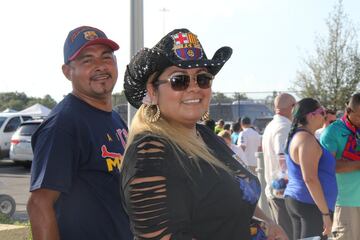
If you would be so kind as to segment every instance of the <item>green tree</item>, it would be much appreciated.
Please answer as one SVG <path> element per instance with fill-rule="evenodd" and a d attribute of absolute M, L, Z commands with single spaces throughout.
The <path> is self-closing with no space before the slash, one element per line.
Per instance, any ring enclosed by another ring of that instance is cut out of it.
<path fill-rule="evenodd" d="M 235 101 L 246 100 L 248 99 L 247 95 L 244 93 L 235 92 L 233 96 L 233 98 Z"/>
<path fill-rule="evenodd" d="M 28 96 L 24 93 L 12 92 L 8 92 L 4 93 L 0 93 L 0 112 L 6 109 L 6 108 L 10 108 L 15 110 L 20 111 L 36 103 L 39 103 L 49 108 L 53 108 L 57 103 L 50 95 L 45 95 L 44 98 L 26 97 Z"/>
<path fill-rule="evenodd" d="M 212 99 L 211 98 L 211 103 L 231 103 L 235 100 L 233 98 L 229 97 L 227 97 L 224 93 L 218 92 L 213 92 Z"/>
<path fill-rule="evenodd" d="M 344 12 L 341 0 L 339 0 L 330 14 L 326 22 L 328 29 L 328 35 L 325 37 L 318 37 L 316 43 L 316 50 L 314 55 L 304 59 L 304 68 L 298 71 L 296 80 L 294 83 L 294 89 L 300 91 L 300 97 L 312 97 L 317 99 L 325 106 L 334 109 L 343 109 L 347 100 L 355 91 L 359 90 L 360 74 L 360 57 L 358 49 L 357 36 L 355 29 Z"/>
<path fill-rule="evenodd" d="M 37 103 L 41 104 L 51 109 L 58 103 L 49 95 L 45 95 L 44 98 L 37 98 L 31 97 L 29 98 L 27 103 L 26 106 L 27 107 L 31 106 Z"/>
<path fill-rule="evenodd" d="M 27 101 L 27 97 L 25 93 L 11 92 L 7 92 L 5 93 L 0 93 L 0 111 L 2 111 L 6 109 L 6 108 L 10 108 L 18 111 L 23 109 L 23 106 L 26 106 Z"/>

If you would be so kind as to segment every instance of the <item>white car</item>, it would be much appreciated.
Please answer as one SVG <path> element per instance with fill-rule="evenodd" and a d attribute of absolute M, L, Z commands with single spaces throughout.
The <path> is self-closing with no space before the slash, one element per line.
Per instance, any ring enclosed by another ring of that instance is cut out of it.
<path fill-rule="evenodd" d="M 0 159 L 9 155 L 10 145 L 10 141 L 12 136 L 18 127 L 21 123 L 26 121 L 32 119 L 32 116 L 27 114 L 15 113 L 0 113 Z"/>
<path fill-rule="evenodd" d="M 30 120 L 22 123 L 20 125 L 16 131 L 13 135 L 11 139 L 10 155 L 10 159 L 14 161 L 15 163 L 19 163 L 26 167 L 30 167 L 33 159 L 33 153 L 31 143 L 31 137 L 43 121 L 43 119 L 38 119 L 34 120 Z"/>

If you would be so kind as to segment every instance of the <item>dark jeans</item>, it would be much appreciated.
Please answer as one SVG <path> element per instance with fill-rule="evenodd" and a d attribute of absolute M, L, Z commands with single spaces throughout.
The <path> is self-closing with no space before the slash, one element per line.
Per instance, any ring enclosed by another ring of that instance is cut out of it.
<path fill-rule="evenodd" d="M 290 217 L 286 208 L 284 199 L 280 198 L 274 198 L 272 199 L 267 199 L 272 217 L 274 221 L 282 227 L 286 233 L 289 239 L 291 239 L 293 235 L 293 230 L 291 221 Z"/>
<path fill-rule="evenodd" d="M 296 200 L 289 197 L 285 197 L 285 203 L 286 207 L 290 216 L 293 227 L 293 239 L 297 239 L 315 236 L 319 236 L 323 239 L 327 239 L 327 236 L 322 236 L 323 228 L 323 224 L 322 215 L 318 207 L 314 204 L 310 204 L 301 202 Z"/>

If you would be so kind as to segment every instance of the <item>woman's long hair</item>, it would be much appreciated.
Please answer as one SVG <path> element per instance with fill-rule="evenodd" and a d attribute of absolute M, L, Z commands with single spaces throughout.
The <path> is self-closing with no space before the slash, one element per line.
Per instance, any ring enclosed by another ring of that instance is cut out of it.
<path fill-rule="evenodd" d="M 312 98 L 304 98 L 299 101 L 296 104 L 293 109 L 292 113 L 293 119 L 290 131 L 287 140 L 286 144 L 285 153 L 288 153 L 289 144 L 292 138 L 299 126 L 306 126 L 308 123 L 306 117 L 307 114 L 312 112 L 319 108 L 321 106 L 319 102 L 316 100 Z"/>
<path fill-rule="evenodd" d="M 149 132 L 166 138 L 170 142 L 172 142 L 175 147 L 182 152 L 184 152 L 193 159 L 195 163 L 199 166 L 199 160 L 203 160 L 207 162 L 212 166 L 216 166 L 221 168 L 225 170 L 229 173 L 232 171 L 227 167 L 214 156 L 205 144 L 204 142 L 191 136 L 191 137 L 186 134 L 189 131 L 183 131 L 186 129 L 180 125 L 175 124 L 171 124 L 165 119 L 161 117 L 155 122 L 149 122 L 144 118 L 143 111 L 145 104 L 142 104 L 136 113 L 132 121 L 127 141 L 127 147 L 133 142 L 136 135 L 141 134 L 145 132 Z M 178 157 L 176 158 L 181 161 Z"/>

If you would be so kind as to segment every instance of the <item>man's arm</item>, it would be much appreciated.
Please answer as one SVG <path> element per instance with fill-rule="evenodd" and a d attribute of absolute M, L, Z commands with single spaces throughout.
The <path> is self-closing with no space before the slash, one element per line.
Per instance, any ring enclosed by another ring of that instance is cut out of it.
<path fill-rule="evenodd" d="M 58 226 L 55 214 L 54 205 L 58 198 L 60 194 L 60 192 L 48 189 L 39 189 L 32 192 L 28 201 L 27 206 L 27 210 L 29 215 L 32 231 L 32 235 L 34 240 L 43 240 L 47 239 L 58 240 L 60 239 Z"/>
<path fill-rule="evenodd" d="M 342 173 L 355 171 L 359 171 L 360 169 L 360 161 L 355 161 L 342 158 L 336 161 L 336 172 L 338 173 Z M 331 153 L 333 154 L 334 157 L 335 155 L 335 153 Z"/>

